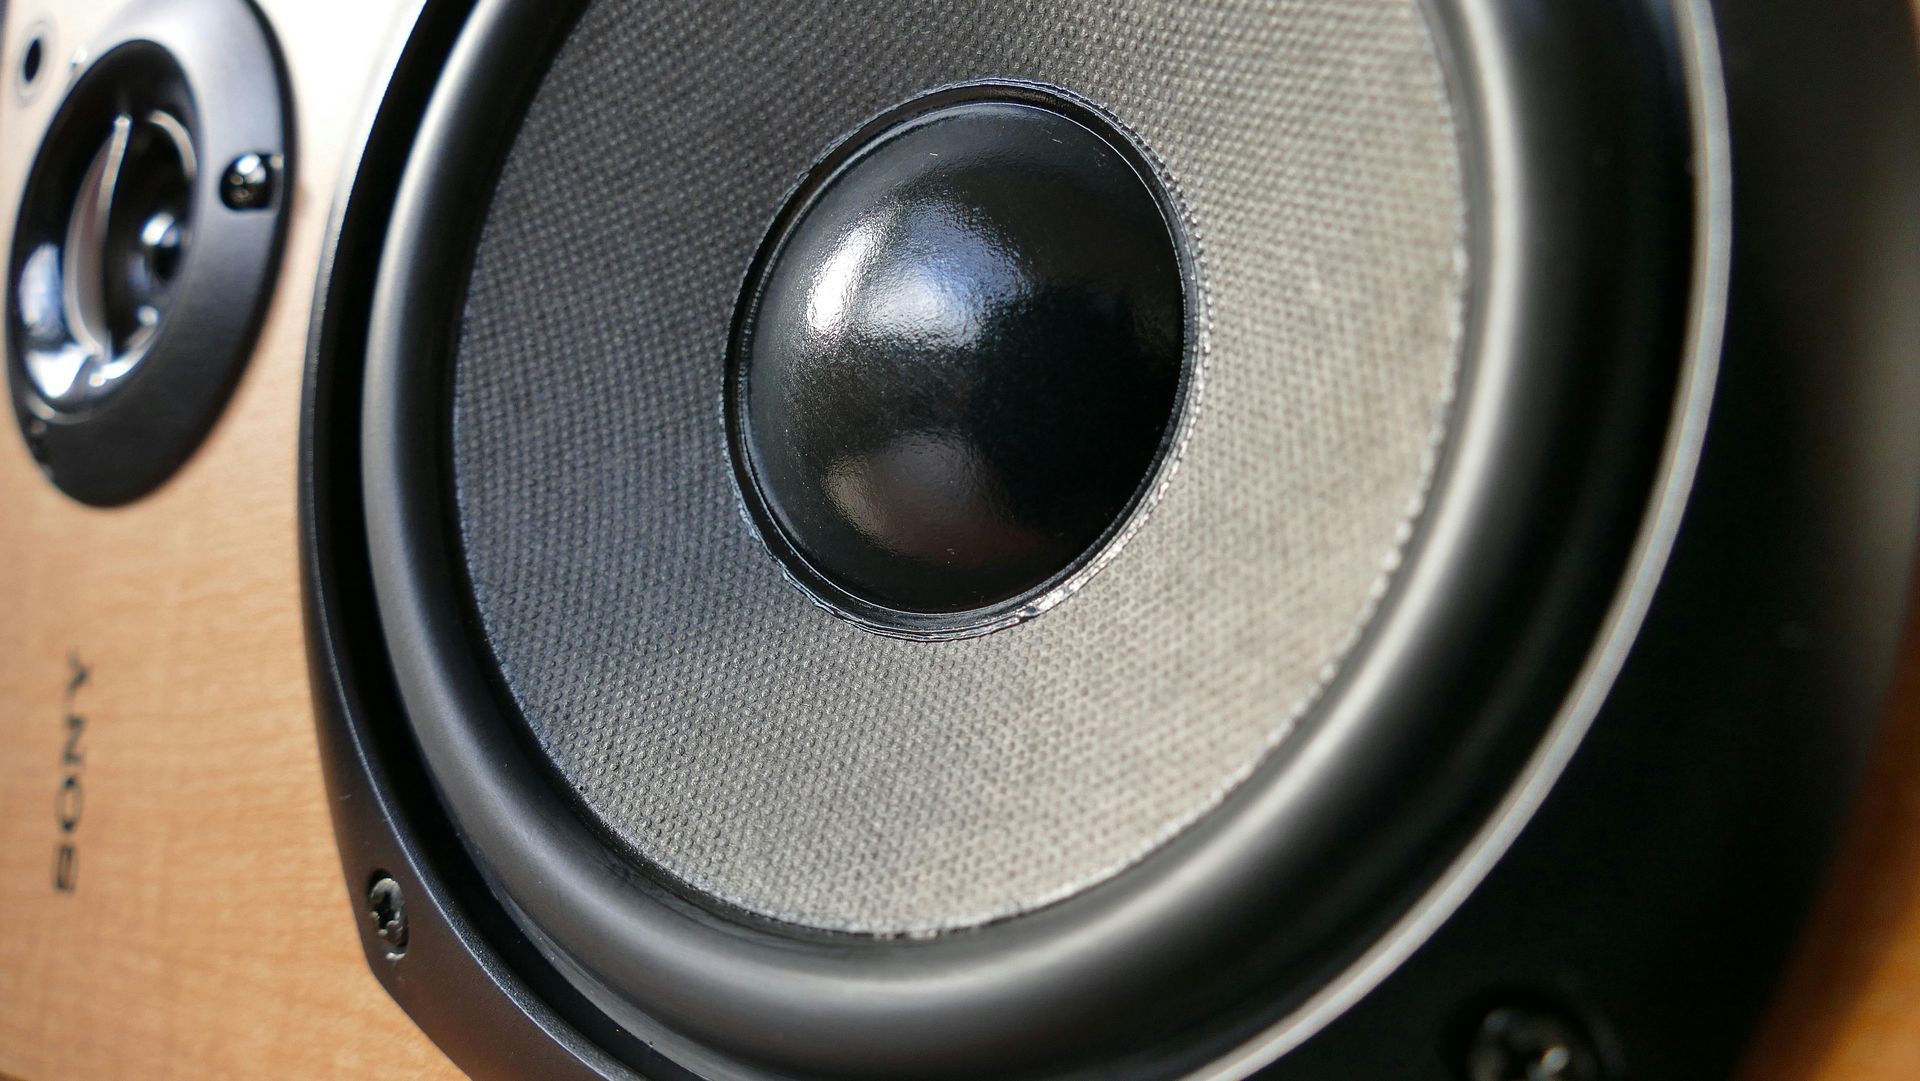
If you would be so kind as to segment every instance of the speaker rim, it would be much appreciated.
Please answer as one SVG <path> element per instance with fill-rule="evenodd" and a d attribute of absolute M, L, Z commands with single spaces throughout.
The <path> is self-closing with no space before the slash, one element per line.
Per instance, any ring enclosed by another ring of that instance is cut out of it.
<path fill-rule="evenodd" d="M 338 527 L 359 517 L 358 478 L 357 402 L 344 406 L 339 384 L 356 385 L 363 362 L 365 324 L 375 266 L 405 158 L 426 102 L 474 0 L 425 0 L 413 23 L 387 51 L 384 82 L 372 86 L 341 161 L 312 296 L 302 391 L 296 484 L 303 617 L 318 747 L 349 913 L 361 927 L 362 952 L 369 971 L 423 1032 L 470 1076 L 515 1081 L 527 1076 L 562 1078 L 692 1078 L 581 999 L 517 930 L 462 851 L 455 827 L 433 793 L 410 735 L 386 719 L 399 715 L 397 695 L 370 607 L 368 554 L 361 529 Z M 399 883 L 411 926 L 406 949 L 397 956 L 366 917 L 368 872 L 381 871 Z"/>

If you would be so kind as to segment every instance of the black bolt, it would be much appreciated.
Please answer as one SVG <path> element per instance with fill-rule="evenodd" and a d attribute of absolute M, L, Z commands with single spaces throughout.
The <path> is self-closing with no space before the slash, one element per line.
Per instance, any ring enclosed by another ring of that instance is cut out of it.
<path fill-rule="evenodd" d="M 1556 1014 L 1520 1008 L 1499 1008 L 1485 1015 L 1473 1037 L 1465 1064 L 1468 1081 L 1600 1081 L 1601 1075 L 1597 1056 L 1578 1026 Z"/>
<path fill-rule="evenodd" d="M 399 884 L 391 877 L 383 873 L 377 873 L 369 889 L 368 908 L 376 934 L 387 946 L 387 958 L 397 960 L 405 951 L 408 937 L 408 928 L 403 895 Z"/>
<path fill-rule="evenodd" d="M 230 208 L 237 210 L 259 209 L 271 203 L 274 190 L 274 167 L 266 156 L 256 153 L 247 153 L 239 156 L 229 165 L 222 176 L 220 186 L 222 201 Z"/>
<path fill-rule="evenodd" d="M 31 455 L 38 463 L 45 464 L 47 459 L 47 450 L 46 441 L 48 433 L 48 425 L 40 418 L 32 418 L 27 424 L 25 429 L 26 439 Z"/>

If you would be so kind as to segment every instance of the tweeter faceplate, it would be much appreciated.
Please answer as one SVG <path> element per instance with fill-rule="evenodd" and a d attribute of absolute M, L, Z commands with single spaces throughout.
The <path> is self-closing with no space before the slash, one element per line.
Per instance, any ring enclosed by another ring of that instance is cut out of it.
<path fill-rule="evenodd" d="M 129 501 L 155 488 L 185 460 L 214 420 L 247 353 L 271 284 L 284 225 L 288 137 L 276 53 L 259 18 L 243 0 L 147 0 L 124 11 L 104 38 L 89 45 L 41 142 L 21 203 L 8 264 L 6 311 L 8 373 L 17 418 L 34 457 L 57 486 L 81 502 L 108 505 Z"/>

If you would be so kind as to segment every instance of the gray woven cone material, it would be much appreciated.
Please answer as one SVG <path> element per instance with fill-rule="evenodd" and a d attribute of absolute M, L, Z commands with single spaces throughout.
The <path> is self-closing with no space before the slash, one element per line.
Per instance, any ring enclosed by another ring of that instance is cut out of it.
<path fill-rule="evenodd" d="M 872 934 L 937 933 L 1035 909 L 1117 874 L 1214 807 L 1296 725 L 1366 623 L 1422 502 L 1456 378 L 1465 273 L 1459 154 L 1433 43 L 1412 3 L 1314 0 L 1286 3 L 738 3 L 604 0 L 591 6 L 547 75 L 511 153 L 483 231 L 460 332 L 452 404 L 455 483 L 467 564 L 495 663 L 534 736 L 589 812 L 639 857 L 711 896 L 780 921 Z M 1046 82 L 1085 97 L 1129 125 L 1162 162 L 1197 238 L 1205 301 L 1205 382 L 1178 469 L 1158 505 L 1106 569 L 1055 610 L 1003 632 L 947 644 L 889 640 L 834 619 L 787 582 L 738 508 L 719 405 L 730 324 L 745 271 L 786 194 L 817 156 L 866 120 L 936 85 L 993 78 Z"/>

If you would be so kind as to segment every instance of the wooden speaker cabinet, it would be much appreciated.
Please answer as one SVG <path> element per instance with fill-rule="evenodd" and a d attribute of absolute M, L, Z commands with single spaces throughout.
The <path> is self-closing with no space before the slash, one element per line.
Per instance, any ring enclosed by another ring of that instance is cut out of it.
<path fill-rule="evenodd" d="M 81 500 L 51 482 L 23 428 L 0 433 L 0 1076 L 25 1081 L 119 1078 L 431 1078 L 461 1073 L 369 970 L 365 884 L 344 879 L 318 740 L 303 600 L 297 463 L 317 292 L 334 260 L 335 230 L 379 107 L 423 6 L 415 0 L 252 0 L 271 36 L 284 101 L 285 143 L 262 161 L 283 231 L 257 329 L 230 384 L 203 439 L 188 436 L 179 468 L 134 498 Z M 1824 892 L 1745 1063 L 1745 1081 L 1903 1081 L 1920 1076 L 1920 633 L 1910 624 L 1864 783 Z M 75 77 L 129 6 L 127 0 L 0 1 L 0 252 L 13 251 L 17 215 L 40 142 Z M 493 1076 L 533 1075 L 512 1060 L 481 1064 Z M 224 155 L 189 169 L 204 176 L 234 166 Z M 139 107 L 113 104 L 141 124 Z"/>
<path fill-rule="evenodd" d="M 263 7 L 283 50 L 296 139 L 284 253 L 257 343 L 222 416 L 185 469 L 148 498 L 109 510 L 82 505 L 46 483 L 22 439 L 10 435 L 4 460 L 5 634 L 3 762 L 5 921 L 0 978 L 0 1073 L 23 1078 L 350 1076 L 388 1069 L 400 1076 L 458 1076 L 367 974 L 341 883 L 315 745 L 301 620 L 293 490 L 295 438 L 309 314 L 339 178 L 357 155 L 364 126 L 417 6 L 391 3 L 312 4 L 299 1 Z M 67 59 L 104 30 L 118 2 L 11 3 L 5 28 L 8 86 L 0 122 L 0 199 L 16 205 L 37 138 L 61 98 Z M 41 84 L 28 98 L 17 88 L 23 50 L 31 34 L 44 34 Z"/>

